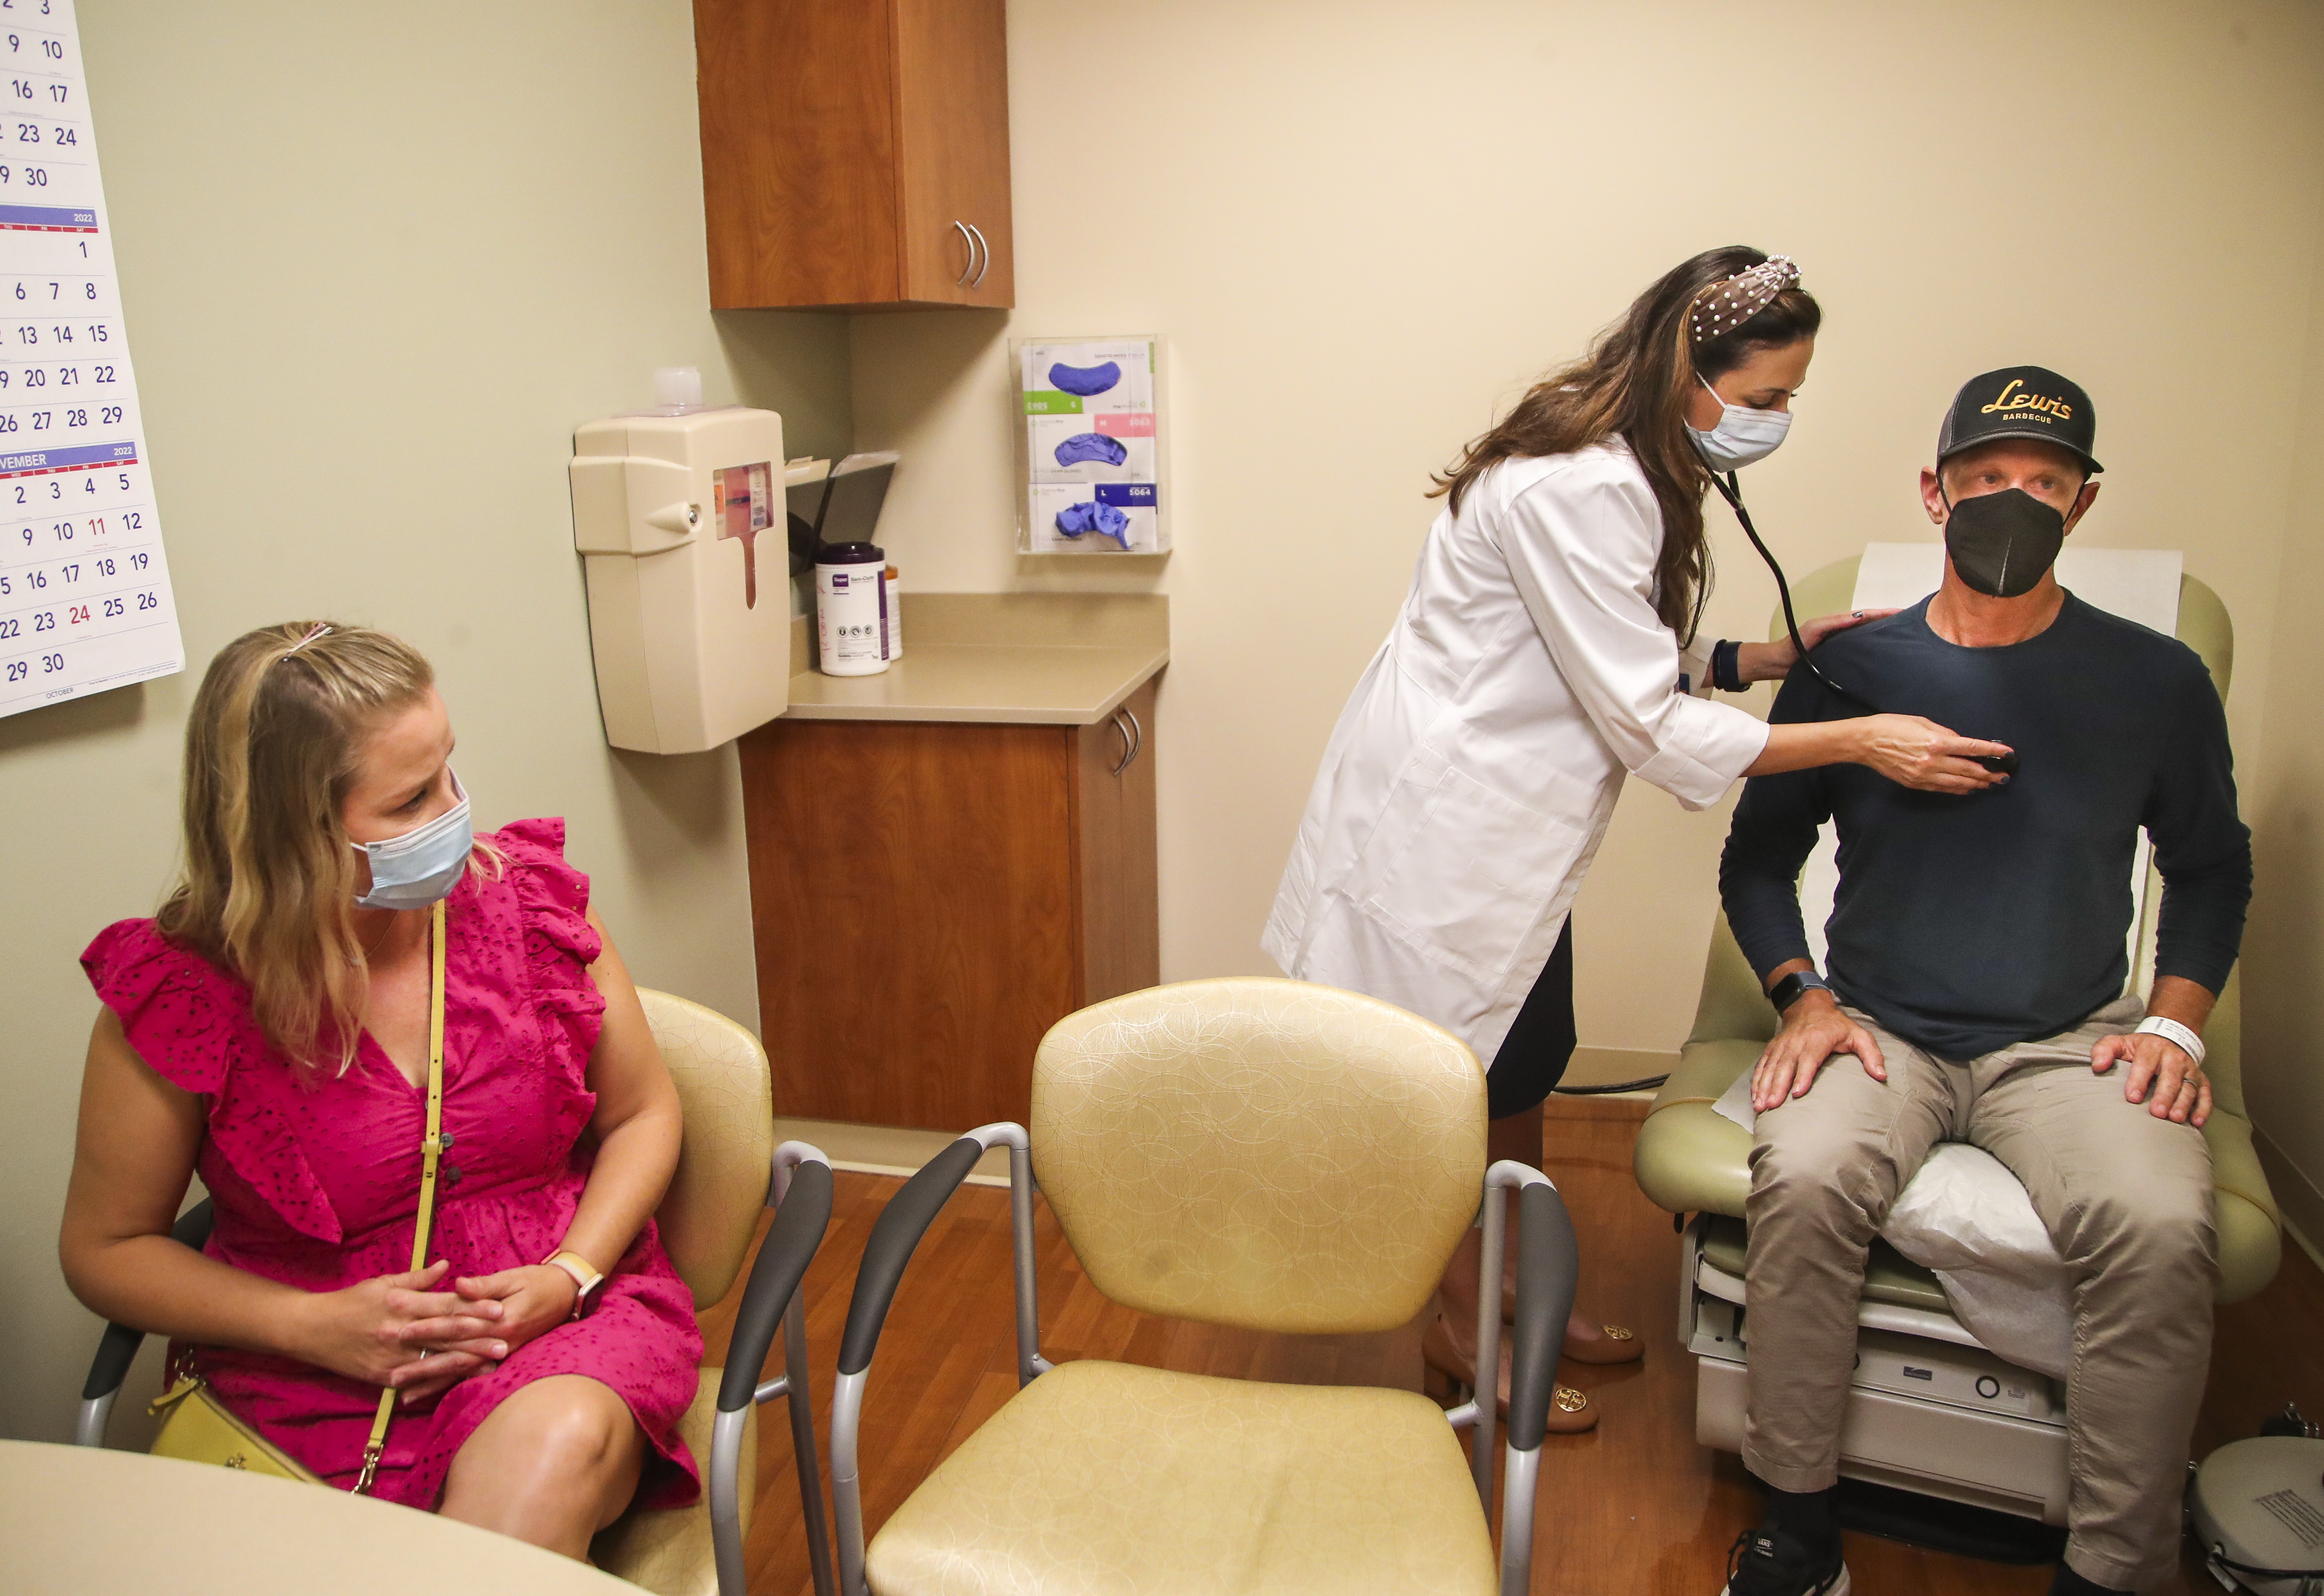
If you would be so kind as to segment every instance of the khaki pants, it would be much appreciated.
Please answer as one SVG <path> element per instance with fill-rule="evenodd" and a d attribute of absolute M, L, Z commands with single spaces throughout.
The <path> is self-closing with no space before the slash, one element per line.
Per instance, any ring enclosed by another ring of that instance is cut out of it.
<path fill-rule="evenodd" d="M 1838 1439 L 1854 1360 L 1857 1309 L 1868 1248 L 1899 1192 L 1939 1139 L 1965 1140 L 1990 1153 L 2016 1173 L 2076 1281 L 2073 1348 L 2068 1395 L 2070 1564 L 2085 1577 L 2108 1588 L 2142 1589 L 2176 1566 L 2188 1446 L 2208 1373 L 2217 1267 L 2209 1157 L 2201 1133 L 2124 1100 L 2124 1064 L 2099 1076 L 2089 1066 L 2095 1040 L 2132 1029 L 2141 1015 L 2136 999 L 2126 999 L 2094 1014 L 2075 1030 L 1953 1064 L 1937 1059 L 1849 1010 L 1877 1038 L 1890 1078 L 1877 1083 L 1850 1054 L 1834 1056 L 1806 1093 L 1757 1117 L 1748 1204 L 1747 1465 L 1773 1488 L 1794 1491 L 1821 1490 L 1837 1481 Z"/>

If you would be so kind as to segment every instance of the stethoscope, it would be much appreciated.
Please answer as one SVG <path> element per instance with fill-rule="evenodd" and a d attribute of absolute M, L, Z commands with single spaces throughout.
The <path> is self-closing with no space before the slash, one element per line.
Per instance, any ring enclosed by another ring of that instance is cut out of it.
<path fill-rule="evenodd" d="M 1736 472 L 1730 471 L 1723 476 L 1712 471 L 1711 480 L 1736 514 L 1741 528 L 1775 579 L 1786 627 L 1801 663 L 1819 684 L 1836 696 L 1857 704 L 1871 714 L 1886 713 L 1869 699 L 1838 684 L 1813 660 L 1800 633 L 1785 576 L 1778 561 L 1757 531 L 1740 495 Z M 2019 768 L 2019 755 L 2014 751 L 2005 754 L 1964 756 L 1986 769 L 2006 775 L 2014 775 Z"/>

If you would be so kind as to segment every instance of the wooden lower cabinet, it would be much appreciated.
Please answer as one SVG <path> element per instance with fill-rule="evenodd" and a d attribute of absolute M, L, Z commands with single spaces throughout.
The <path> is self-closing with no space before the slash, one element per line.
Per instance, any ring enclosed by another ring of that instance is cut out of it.
<path fill-rule="evenodd" d="M 779 1115 L 959 1131 L 992 1121 L 1027 1119 L 1032 1054 L 1046 1029 L 1074 1010 L 1159 981 L 1152 680 L 1112 719 L 1089 726 L 779 719 L 743 738 L 740 746 L 762 1033 L 773 1066 L 775 1109 Z"/>

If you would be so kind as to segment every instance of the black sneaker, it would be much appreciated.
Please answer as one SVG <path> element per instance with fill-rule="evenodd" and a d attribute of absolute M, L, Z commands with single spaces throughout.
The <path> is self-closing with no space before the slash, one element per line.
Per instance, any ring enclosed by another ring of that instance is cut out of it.
<path fill-rule="evenodd" d="M 1743 1531 L 1729 1551 L 1729 1581 L 1720 1596 L 1848 1596 L 1851 1585 L 1837 1536 L 1828 1549 L 1814 1549 L 1784 1532 L 1763 1527 Z"/>

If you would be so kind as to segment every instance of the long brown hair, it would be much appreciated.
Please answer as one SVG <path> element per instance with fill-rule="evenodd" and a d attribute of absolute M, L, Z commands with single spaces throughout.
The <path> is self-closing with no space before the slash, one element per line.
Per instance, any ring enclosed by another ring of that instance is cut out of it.
<path fill-rule="evenodd" d="M 367 1011 L 368 970 L 354 919 L 358 863 L 339 814 L 370 733 L 385 718 L 422 700 L 433 684 L 432 668 L 415 648 L 388 634 L 360 627 L 300 622 L 258 628 L 230 643 L 209 663 L 187 726 L 182 806 L 184 858 L 181 877 L 157 916 L 161 932 L 243 978 L 251 986 L 254 1014 L 269 1039 L 302 1065 L 345 1069 L 353 1059 Z"/>
<path fill-rule="evenodd" d="M 1665 531 L 1656 567 L 1656 613 L 1685 641 L 1691 641 L 1711 590 L 1712 574 L 1702 509 L 1710 475 L 1684 430 L 1684 408 L 1698 377 L 1708 383 L 1735 369 L 1758 349 L 1784 346 L 1817 333 L 1821 309 L 1805 291 L 1791 285 L 1744 323 L 1699 346 L 1690 346 L 1687 312 L 1703 290 L 1766 262 L 1766 254 L 1748 246 L 1731 245 L 1703 252 L 1663 275 L 1637 298 L 1617 322 L 1601 331 L 1581 359 L 1539 381 L 1490 430 L 1471 442 L 1450 469 L 1435 477 L 1431 496 L 1444 494 L 1456 513 L 1478 477 L 1502 459 L 1572 453 L 1619 434 L 1648 478 L 1661 511 Z"/>

